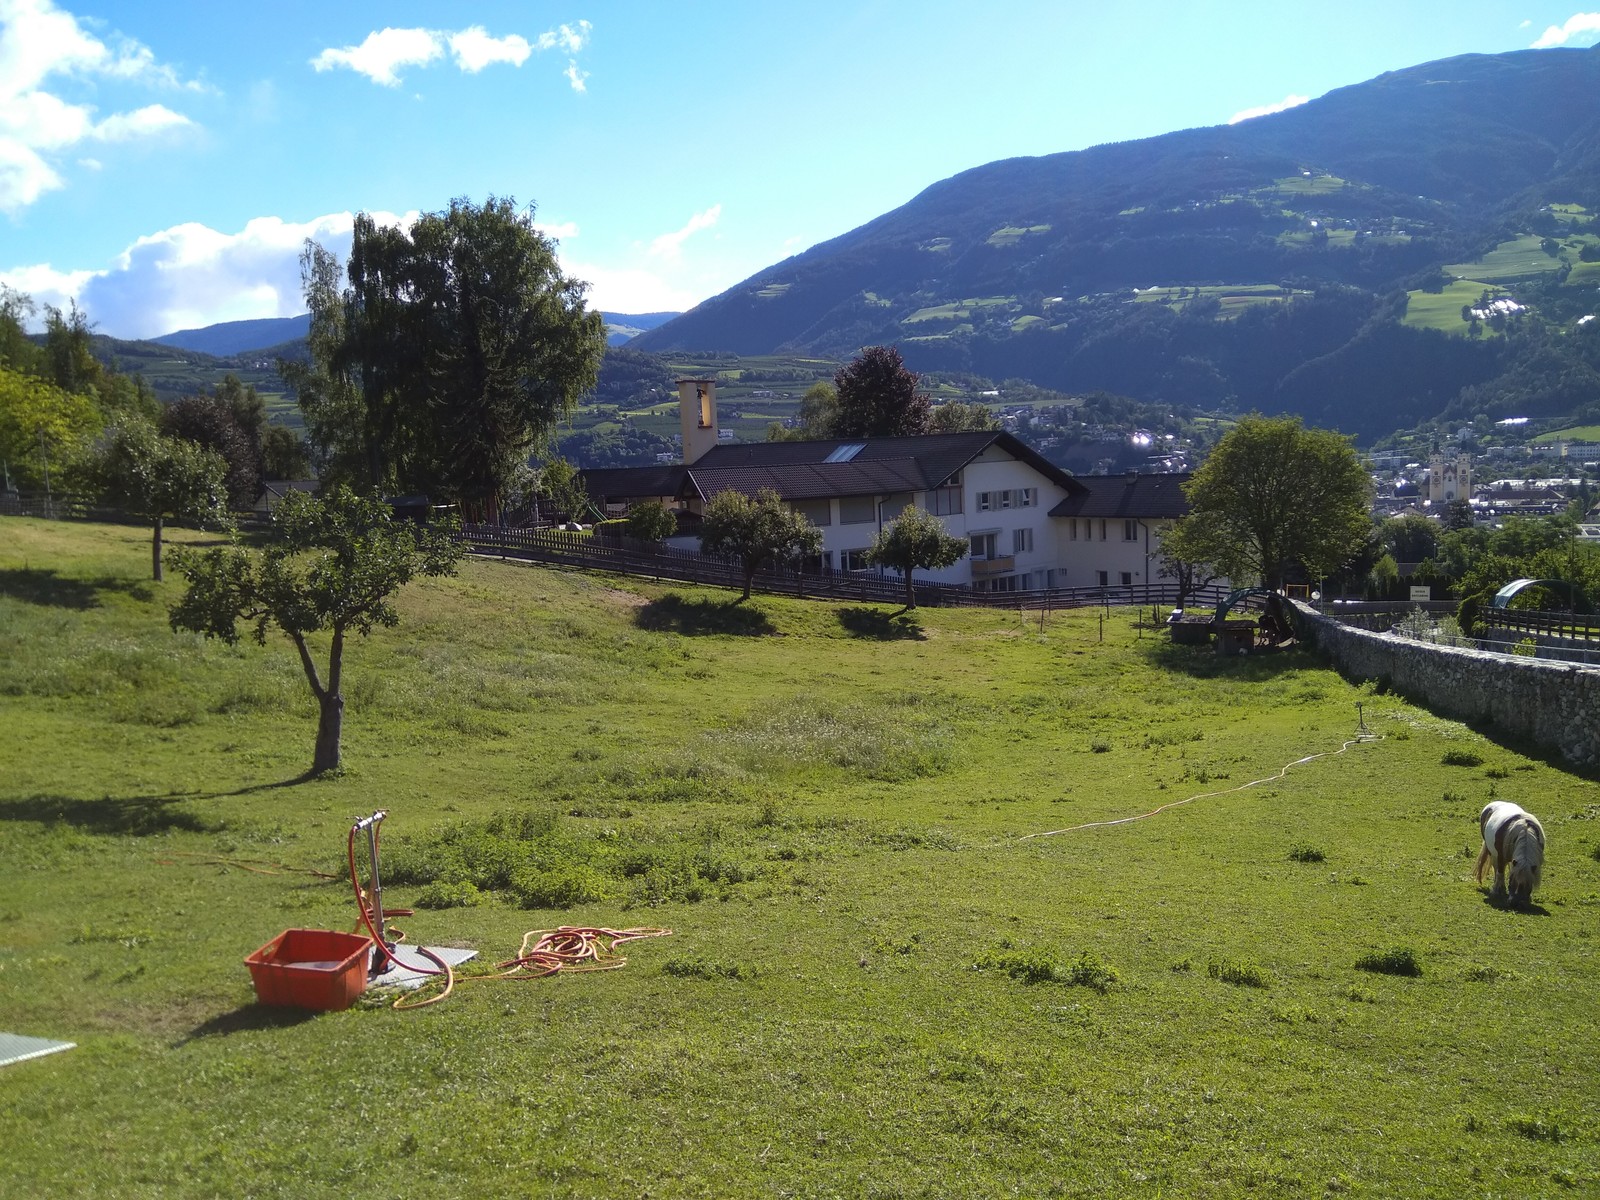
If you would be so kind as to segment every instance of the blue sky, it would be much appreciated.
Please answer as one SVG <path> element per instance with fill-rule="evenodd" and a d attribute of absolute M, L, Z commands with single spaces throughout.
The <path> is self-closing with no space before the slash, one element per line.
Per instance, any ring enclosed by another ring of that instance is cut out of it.
<path fill-rule="evenodd" d="M 1595 44 L 1600 15 L 1565 4 L 1471 0 L 1302 4 L 1291 0 L 1014 0 L 1003 6 L 939 0 L 542 3 L 360 3 L 0 0 L 0 281 L 50 304 L 75 299 L 103 333 L 136 338 L 219 321 L 299 313 L 298 250 L 308 235 L 343 251 L 353 211 L 403 215 L 441 209 L 454 197 L 514 196 L 558 242 L 566 270 L 591 283 L 590 303 L 613 312 L 685 309 L 770 264 L 864 223 L 953 173 L 1004 157 L 1046 154 L 1229 121 L 1426 61 L 1463 53 Z"/>

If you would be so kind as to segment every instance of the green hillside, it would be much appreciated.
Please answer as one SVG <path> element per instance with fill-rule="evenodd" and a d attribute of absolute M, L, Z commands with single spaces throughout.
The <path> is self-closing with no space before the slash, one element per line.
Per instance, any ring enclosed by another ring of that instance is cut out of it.
<path fill-rule="evenodd" d="M 1600 190 L 1600 51 L 1543 50 L 1457 58 L 1390 73 L 1258 120 L 1041 157 L 993 162 L 934 184 L 896 210 L 757 274 L 631 344 L 642 351 L 715 350 L 752 356 L 788 351 L 845 359 L 865 344 L 898 343 L 915 369 L 1027 380 L 1062 391 L 1107 390 L 1147 402 L 1292 412 L 1368 439 L 1463 409 L 1495 415 L 1535 403 L 1571 416 L 1574 396 L 1600 394 L 1592 348 L 1552 339 L 1591 307 L 1600 264 L 1581 260 L 1598 243 L 1591 209 Z M 1508 295 L 1527 311 L 1514 328 L 1473 331 L 1460 316 L 1463 279 Z"/>
<path fill-rule="evenodd" d="M 366 1191 L 559 1196 L 1338 1196 L 1588 1195 L 1600 1188 L 1592 911 L 1600 890 L 1592 782 L 1385 694 L 1354 687 L 1303 654 L 1233 660 L 1165 643 L 1125 609 L 1047 615 L 885 608 L 762 598 L 484 561 L 402 593 L 400 622 L 347 650 L 345 773 L 307 781 L 314 711 L 289 645 L 223 647 L 168 630 L 176 584 L 152 585 L 140 530 L 6 519 L 0 546 L 0 856 L 0 1006 L 6 1030 L 76 1042 L 76 1050 L 0 1069 L 4 1192 L 21 1196 L 348 1196 Z M 377 1000 L 316 1017 L 255 1005 L 242 958 L 285 928 L 350 928 L 355 902 L 339 876 L 350 821 L 382 807 L 388 904 L 410 906 L 407 940 L 480 951 L 444 1003 L 404 1013 Z M 1491 795 L 1518 799 L 1543 816 L 1551 850 L 1533 911 L 1493 908 L 1471 878 L 1478 810 Z M 565 924 L 671 929 L 628 946 L 623 970 L 487 982 L 531 931 Z M 1351 745 L 1358 701 L 1378 741 Z"/>

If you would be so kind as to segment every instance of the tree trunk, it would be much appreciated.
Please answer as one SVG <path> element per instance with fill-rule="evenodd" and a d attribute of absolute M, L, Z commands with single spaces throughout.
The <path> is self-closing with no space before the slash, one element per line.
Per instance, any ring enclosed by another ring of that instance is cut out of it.
<path fill-rule="evenodd" d="M 325 686 L 321 681 L 303 634 L 293 630 L 287 632 L 295 645 L 310 687 L 319 704 L 319 720 L 311 773 L 315 775 L 339 769 L 341 762 L 341 738 L 344 704 L 341 687 L 342 668 L 343 627 L 335 625 L 330 652 L 329 679 Z"/>
<path fill-rule="evenodd" d="M 152 546 L 152 556 L 153 580 L 160 583 L 163 579 L 162 552 L 163 519 L 158 515 L 154 520 Z"/>
<path fill-rule="evenodd" d="M 905 606 L 907 610 L 915 609 L 917 605 L 914 589 L 912 569 L 907 567 L 904 572 L 905 598 Z"/>
<path fill-rule="evenodd" d="M 742 600 L 747 600 L 750 598 L 755 570 L 754 566 L 747 565 L 744 570 L 744 582 Z"/>
<path fill-rule="evenodd" d="M 341 761 L 341 737 L 344 702 L 341 694 L 329 690 L 319 696 L 319 719 L 312 768 L 313 775 L 340 769 Z"/>

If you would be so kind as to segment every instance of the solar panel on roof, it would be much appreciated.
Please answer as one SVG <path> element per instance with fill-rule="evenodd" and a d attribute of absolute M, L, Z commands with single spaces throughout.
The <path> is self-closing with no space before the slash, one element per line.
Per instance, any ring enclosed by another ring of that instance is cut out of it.
<path fill-rule="evenodd" d="M 839 463 L 851 461 L 865 448 L 866 443 L 850 443 L 839 446 L 826 457 L 824 463 Z"/>

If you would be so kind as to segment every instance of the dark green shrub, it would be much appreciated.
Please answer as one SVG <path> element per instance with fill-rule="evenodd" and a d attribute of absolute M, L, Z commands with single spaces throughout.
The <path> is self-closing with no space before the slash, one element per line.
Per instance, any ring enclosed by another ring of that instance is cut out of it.
<path fill-rule="evenodd" d="M 548 870 L 534 869 L 519 872 L 511 883 L 511 891 L 520 907 L 566 909 L 579 904 L 603 901 L 609 896 L 608 880 L 602 873 L 585 864 L 565 864 Z"/>
<path fill-rule="evenodd" d="M 1355 967 L 1369 972 L 1411 977 L 1422 975 L 1422 968 L 1415 951 L 1408 947 L 1396 946 L 1384 950 L 1371 952 L 1358 958 Z"/>
<path fill-rule="evenodd" d="M 1298 842 L 1291 845 L 1288 854 L 1290 860 L 1302 863 L 1323 863 L 1326 858 L 1325 852 L 1320 848 L 1307 843 Z"/>
<path fill-rule="evenodd" d="M 1084 986 L 1103 993 L 1119 982 L 1119 972 L 1091 952 L 1085 951 L 1065 966 L 1059 966 L 1042 950 L 1004 946 L 999 950 L 987 952 L 972 965 L 977 970 L 997 969 L 1022 982 L 1031 984 L 1051 982 L 1074 986 Z"/>
<path fill-rule="evenodd" d="M 1563 1117 L 1561 1113 L 1545 1112 L 1537 1114 L 1527 1114 L 1514 1117 L 1508 1122 L 1509 1127 L 1515 1132 L 1531 1140 L 1555 1143 L 1571 1140 L 1573 1133 L 1570 1122 L 1564 1126 L 1562 1122 Z"/>
<path fill-rule="evenodd" d="M 624 522 L 627 536 L 640 541 L 656 542 L 677 533 L 677 521 L 674 513 L 657 500 L 635 506 L 630 510 Z"/>
<path fill-rule="evenodd" d="M 745 981 L 757 979 L 760 973 L 757 968 L 748 964 L 707 958 L 699 955 L 670 958 L 661 968 L 663 974 L 679 978 L 692 978 L 708 980 L 723 979 Z"/>
<path fill-rule="evenodd" d="M 1483 761 L 1481 756 L 1471 751 L 1463 749 L 1450 749 L 1445 752 L 1441 759 L 1441 764 L 1446 765 L 1466 767 L 1475 767 L 1481 765 Z"/>
<path fill-rule="evenodd" d="M 1270 987 L 1272 981 L 1270 973 L 1256 963 L 1227 960 L 1211 962 L 1208 967 L 1208 973 L 1211 978 L 1236 986 L 1263 988 Z"/>
<path fill-rule="evenodd" d="M 477 905 L 487 898 L 471 881 L 455 882 L 436 882 L 424 887 L 415 900 L 415 906 L 422 909 L 444 909 Z"/>

